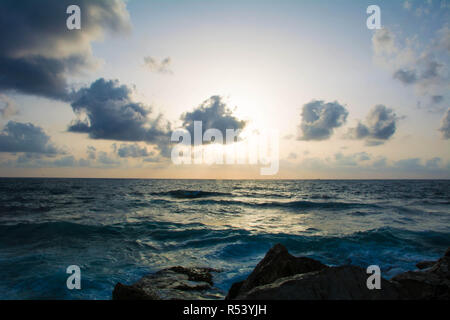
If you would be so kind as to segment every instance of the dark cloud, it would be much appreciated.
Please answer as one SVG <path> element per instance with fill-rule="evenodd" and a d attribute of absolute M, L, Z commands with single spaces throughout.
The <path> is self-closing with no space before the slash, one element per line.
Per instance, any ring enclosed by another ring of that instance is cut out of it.
<path fill-rule="evenodd" d="M 438 104 L 444 101 L 444 97 L 441 95 L 434 95 L 436 96 L 432 96 L 431 99 L 433 104 Z"/>
<path fill-rule="evenodd" d="M 155 119 L 149 119 L 151 110 L 141 103 L 133 102 L 131 98 L 132 89 L 124 85 L 120 85 L 117 80 L 111 80 L 107 81 L 101 78 L 92 83 L 89 88 L 83 88 L 74 94 L 74 99 L 71 105 L 74 111 L 80 118 L 72 122 L 68 129 L 70 132 L 83 133 L 87 133 L 91 139 L 99 139 L 136 142 L 140 141 L 157 144 L 164 142 L 169 143 L 168 125 L 162 127 L 162 120 L 160 115 Z"/>
<path fill-rule="evenodd" d="M 393 110 L 383 105 L 377 105 L 372 108 L 367 116 L 365 123 L 359 122 L 357 126 L 354 128 L 349 129 L 347 136 L 352 139 L 365 139 L 368 146 L 374 146 L 382 144 L 393 136 L 396 130 L 396 126 L 399 119 L 396 115 Z"/>
<path fill-rule="evenodd" d="M 134 144 L 121 144 L 118 148 L 114 143 L 114 149 L 118 156 L 122 158 L 135 158 L 146 157 L 150 155 L 146 147 L 141 147 L 136 143 Z"/>
<path fill-rule="evenodd" d="M 443 139 L 450 139 L 450 107 L 446 112 L 444 116 L 441 121 L 441 126 L 439 129 L 441 132 Z"/>
<path fill-rule="evenodd" d="M 19 152 L 34 153 L 38 153 L 50 155 L 54 155 L 62 153 L 50 140 L 50 138 L 43 130 L 43 129 L 30 123 L 22 123 L 11 121 L 9 121 L 4 128 L 2 132 L 0 132 L 0 152 L 9 152 L 14 153 Z"/>
<path fill-rule="evenodd" d="M 193 138 L 194 130 L 194 121 L 202 121 L 202 134 L 209 129 L 216 129 L 221 132 L 225 141 L 226 130 L 229 129 L 237 130 L 242 129 L 246 126 L 246 121 L 239 119 L 232 115 L 232 111 L 225 104 L 220 96 L 212 96 L 206 100 L 198 107 L 191 112 L 186 112 L 180 117 L 183 122 L 183 127 L 190 132 L 190 133 Z"/>
<path fill-rule="evenodd" d="M 417 82 L 418 80 L 416 73 L 414 70 L 405 70 L 399 69 L 394 73 L 393 77 L 398 80 L 404 84 L 413 84 Z"/>
<path fill-rule="evenodd" d="M 439 77 L 439 70 L 443 65 L 433 60 L 427 60 L 425 66 L 425 68 L 421 76 L 422 79 L 430 79 Z"/>
<path fill-rule="evenodd" d="M 91 54 L 91 42 L 101 37 L 105 30 L 116 32 L 124 31 L 129 29 L 129 18 L 124 2 L 120 0 L 100 0 L 96 1 L 82 0 L 36 0 L 2 0 L 0 4 L 0 90 L 12 90 L 23 93 L 36 95 L 68 101 L 70 95 L 67 80 L 68 75 L 74 75 L 92 68 L 96 63 Z M 68 30 L 66 26 L 66 20 L 69 15 L 66 12 L 67 6 L 76 4 L 81 8 L 81 30 Z"/>
<path fill-rule="evenodd" d="M 343 125 L 346 121 L 348 114 L 348 112 L 345 107 L 341 105 L 337 102 L 327 103 L 323 101 L 315 101 L 303 105 L 302 116 L 302 120 L 300 126 L 302 133 L 298 140 L 325 140 L 331 137 L 335 129 Z"/>
<path fill-rule="evenodd" d="M 393 77 L 401 82 L 406 85 L 413 84 L 418 84 L 422 87 L 430 86 L 430 81 L 434 81 L 441 82 L 444 80 L 440 77 L 439 69 L 443 67 L 443 64 L 439 63 L 429 56 L 426 56 L 419 60 L 416 67 L 408 70 L 402 69 L 397 70 L 394 74 Z"/>
<path fill-rule="evenodd" d="M 159 61 L 155 58 L 148 56 L 144 58 L 144 62 L 146 67 L 152 72 L 154 72 L 164 74 L 172 74 L 172 72 L 170 68 L 171 62 L 171 58 L 169 57 L 166 58 L 160 61 Z"/>

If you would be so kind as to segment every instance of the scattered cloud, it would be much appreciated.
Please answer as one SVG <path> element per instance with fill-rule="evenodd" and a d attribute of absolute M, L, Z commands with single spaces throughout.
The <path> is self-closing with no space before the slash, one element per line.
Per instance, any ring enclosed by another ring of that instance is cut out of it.
<path fill-rule="evenodd" d="M 34 153 L 53 155 L 64 153 L 63 151 L 58 148 L 50 141 L 50 137 L 43 131 L 43 129 L 30 123 L 24 123 L 9 121 L 0 133 L 0 152 L 19 153 L 19 152 Z"/>
<path fill-rule="evenodd" d="M 42 0 L 38 2 L 30 0 L 20 1 L 0 1 L 0 90 L 9 90 L 61 100 L 68 101 L 70 96 L 69 86 L 67 80 L 68 76 L 79 74 L 91 69 L 97 64 L 92 55 L 91 42 L 102 38 L 105 31 L 117 32 L 125 32 L 130 29 L 129 17 L 125 4 L 122 0 L 101 0 L 97 1 L 81 0 Z M 66 8 L 74 4 L 82 8 L 81 12 L 82 30 L 69 31 L 65 26 Z"/>
<path fill-rule="evenodd" d="M 124 158 L 137 158 L 146 157 L 150 155 L 146 147 L 141 147 L 136 143 L 132 144 L 121 144 L 121 145 L 117 147 L 116 144 L 113 144 L 114 151 L 116 152 L 119 157 Z"/>
<path fill-rule="evenodd" d="M 15 161 L 11 160 L 5 163 L 2 163 L 2 166 L 22 168 L 51 168 L 70 167 L 74 167 L 81 166 L 79 162 L 71 155 L 63 156 L 58 158 L 52 159 L 43 157 L 41 154 L 31 153 L 25 153 L 18 156 Z"/>
<path fill-rule="evenodd" d="M 109 167 L 115 167 L 120 165 L 121 163 L 120 161 L 112 156 L 110 156 L 107 152 L 101 151 L 98 152 L 97 161 L 104 166 Z"/>
<path fill-rule="evenodd" d="M 368 153 L 364 152 L 357 153 L 346 155 L 345 155 L 340 152 L 335 154 L 334 159 L 335 157 L 335 165 L 338 166 L 356 166 L 361 162 L 371 160 L 371 156 Z"/>
<path fill-rule="evenodd" d="M 93 160 L 97 159 L 96 158 L 96 148 L 92 146 L 88 146 L 87 149 L 87 151 L 88 159 Z"/>
<path fill-rule="evenodd" d="M 436 95 L 431 97 L 432 103 L 437 104 L 439 104 L 444 101 L 444 97 L 441 95 Z"/>
<path fill-rule="evenodd" d="M 416 2 L 409 0 L 407 0 L 403 2 L 403 8 L 409 11 L 412 11 L 415 16 L 420 18 L 421 17 L 425 15 L 429 15 L 431 12 L 433 8 L 433 0 L 429 0 Z M 436 2 L 435 0 L 436 5 L 435 7 L 442 9 L 446 9 L 446 0 L 437 0 Z"/>
<path fill-rule="evenodd" d="M 154 144 L 169 143 L 169 124 L 163 125 L 161 114 L 152 120 L 149 116 L 152 110 L 141 103 L 133 101 L 131 97 L 132 91 L 129 87 L 122 85 L 116 80 L 106 80 L 101 78 L 93 82 L 89 87 L 81 89 L 74 94 L 74 99 L 71 105 L 73 110 L 79 117 L 70 124 L 68 131 L 78 133 L 87 133 L 91 139 L 100 139 L 121 141 L 140 142 L 140 141 Z"/>
<path fill-rule="evenodd" d="M 425 177 L 433 176 L 443 178 L 450 177 L 450 162 L 444 162 L 441 158 L 437 157 L 429 159 L 413 158 L 402 159 L 395 161 L 390 161 L 386 158 L 381 156 L 374 156 L 365 152 L 348 154 L 336 153 L 332 158 L 324 158 L 313 157 L 305 158 L 295 164 L 297 169 L 310 172 L 328 172 L 332 173 L 339 172 L 345 175 L 364 174 L 362 175 L 373 174 L 389 175 L 392 177 Z"/>
<path fill-rule="evenodd" d="M 418 79 L 415 70 L 400 70 L 402 69 L 398 70 L 394 73 L 393 77 L 398 80 L 405 84 L 411 84 L 416 83 Z"/>
<path fill-rule="evenodd" d="M 397 49 L 395 35 L 387 28 L 383 28 L 378 30 L 373 34 L 372 41 L 373 49 L 377 55 L 392 54 L 398 52 L 398 47 Z"/>
<path fill-rule="evenodd" d="M 367 146 L 374 146 L 382 144 L 393 136 L 396 130 L 396 126 L 399 119 L 393 110 L 383 105 L 376 105 L 370 110 L 365 122 L 359 122 L 355 128 L 350 128 L 346 136 L 352 139 L 365 140 Z"/>
<path fill-rule="evenodd" d="M 441 132 L 443 139 L 450 139 L 450 107 L 446 112 L 444 116 L 441 121 L 441 126 L 439 129 L 440 133 Z"/>
<path fill-rule="evenodd" d="M 171 69 L 170 70 L 171 63 L 171 59 L 172 58 L 168 57 L 160 61 L 157 60 L 157 59 L 150 56 L 146 56 L 148 57 L 144 57 L 144 63 L 147 68 L 152 72 L 154 72 L 162 74 L 171 74 L 173 73 Z"/>
<path fill-rule="evenodd" d="M 297 140 L 315 140 L 317 141 L 329 139 L 333 133 L 335 129 L 343 125 L 346 121 L 348 114 L 348 112 L 345 107 L 336 102 L 326 103 L 323 101 L 313 100 L 303 106 L 302 113 L 302 120 L 300 125 L 301 133 Z"/>
<path fill-rule="evenodd" d="M 409 10 L 412 8 L 412 5 L 410 1 L 406 0 L 405 2 L 404 0 L 403 7 L 404 9 Z"/>
<path fill-rule="evenodd" d="M 212 96 L 206 100 L 199 106 L 192 111 L 182 114 L 181 119 L 183 122 L 182 127 L 188 130 L 192 137 L 194 133 L 194 121 L 202 121 L 202 134 L 209 129 L 218 129 L 222 134 L 225 142 L 226 129 L 241 130 L 246 126 L 247 122 L 239 119 L 233 115 L 231 110 L 225 104 L 220 96 Z"/>
<path fill-rule="evenodd" d="M 296 157 L 298 157 L 296 153 L 291 152 L 288 156 L 288 159 L 294 160 L 298 158 Z"/>
<path fill-rule="evenodd" d="M 432 37 L 420 37 L 416 35 L 399 39 L 390 29 L 386 28 L 375 31 L 372 40 L 375 61 L 391 72 L 394 78 L 404 85 L 413 87 L 417 97 L 430 97 L 425 101 L 430 101 L 428 108 L 433 112 L 441 110 L 434 105 L 442 103 L 450 85 L 450 78 L 448 74 L 449 63 L 448 56 L 450 49 L 450 30 L 447 24 L 444 24 L 438 31 L 434 31 Z"/>
<path fill-rule="evenodd" d="M 0 94 L 0 114 L 2 118 L 7 119 L 13 116 L 18 114 L 18 111 L 15 104 L 14 103 L 9 97 L 3 94 Z"/>

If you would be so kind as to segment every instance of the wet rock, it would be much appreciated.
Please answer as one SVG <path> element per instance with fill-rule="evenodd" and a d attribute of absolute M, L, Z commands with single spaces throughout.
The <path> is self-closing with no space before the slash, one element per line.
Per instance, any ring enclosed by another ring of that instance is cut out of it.
<path fill-rule="evenodd" d="M 228 292 L 227 299 L 258 300 L 361 300 L 386 300 L 399 299 L 408 300 L 417 299 L 421 300 L 432 299 L 446 300 L 450 299 L 450 248 L 445 252 L 444 256 L 435 262 L 430 261 L 418 263 L 419 271 L 410 271 L 398 275 L 389 281 L 381 277 L 381 289 L 368 290 L 367 285 L 368 274 L 365 269 L 355 266 L 328 267 L 313 259 L 292 257 L 288 252 L 286 248 L 279 244 L 271 249 L 246 280 L 233 284 Z"/>
<path fill-rule="evenodd" d="M 339 267 L 330 267 L 318 271 L 300 274 L 282 278 L 265 285 L 256 287 L 248 292 L 238 295 L 236 299 L 243 300 L 343 300 L 391 300 L 399 298 L 397 288 L 387 280 L 381 279 L 381 290 L 368 290 L 366 283 L 368 275 L 364 269 L 354 266 L 341 266 Z"/>
<path fill-rule="evenodd" d="M 447 249 L 446 254 L 431 266 L 424 270 L 418 271 L 411 271 L 400 274 L 392 278 L 391 281 L 396 284 L 399 289 L 402 299 L 433 300 L 446 300 L 450 299 L 450 260 L 449 249 Z"/>
<path fill-rule="evenodd" d="M 125 285 L 119 282 L 116 285 L 113 291 L 113 295 L 112 296 L 113 300 L 159 300 L 160 298 L 152 288 L 146 288 L 146 289 L 131 285 Z"/>
<path fill-rule="evenodd" d="M 222 294 L 217 288 L 213 287 L 212 272 L 220 272 L 211 268 L 187 268 L 179 266 L 161 270 L 153 274 L 146 275 L 134 284 L 130 285 L 126 285 L 119 283 L 114 287 L 113 296 L 113 300 L 157 300 L 161 299 L 174 300 L 188 300 L 211 299 L 218 299 L 223 298 Z"/>
<path fill-rule="evenodd" d="M 233 284 L 228 293 L 226 299 L 233 299 L 256 287 L 268 284 L 280 278 L 325 269 L 327 266 L 313 259 L 302 257 L 295 257 L 288 253 L 288 251 L 282 244 L 277 244 L 270 249 L 262 260 L 258 264 L 246 280 Z"/>
<path fill-rule="evenodd" d="M 437 262 L 435 261 L 422 261 L 418 263 L 417 262 L 416 267 L 421 270 L 430 268 L 431 267 Z"/>

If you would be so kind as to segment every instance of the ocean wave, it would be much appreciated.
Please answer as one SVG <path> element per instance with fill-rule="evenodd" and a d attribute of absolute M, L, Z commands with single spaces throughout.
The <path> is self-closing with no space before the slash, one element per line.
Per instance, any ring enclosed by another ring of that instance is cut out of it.
<path fill-rule="evenodd" d="M 185 190 L 182 189 L 178 190 L 173 190 L 161 192 L 157 192 L 151 193 L 151 195 L 162 196 L 169 196 L 174 198 L 185 199 L 199 198 L 210 197 L 231 196 L 233 196 L 233 194 L 231 193 L 215 192 L 210 191 L 194 190 Z"/>
<path fill-rule="evenodd" d="M 298 200 L 290 201 L 277 201 L 255 202 L 249 202 L 240 200 L 212 199 L 205 200 L 196 200 L 192 202 L 194 203 L 204 205 L 234 205 L 247 206 L 261 208 L 283 208 L 295 210 L 296 209 L 313 209 L 336 210 L 340 210 L 356 208 L 379 208 L 379 206 L 374 204 L 355 203 L 343 202 L 318 202 Z"/>

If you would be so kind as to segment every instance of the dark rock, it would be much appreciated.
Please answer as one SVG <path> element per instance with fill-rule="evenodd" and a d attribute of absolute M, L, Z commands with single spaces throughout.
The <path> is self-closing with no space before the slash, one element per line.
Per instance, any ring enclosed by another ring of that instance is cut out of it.
<path fill-rule="evenodd" d="M 219 272 L 218 270 L 211 268 L 186 268 L 179 266 L 178 266 L 167 269 L 178 273 L 187 275 L 189 280 L 192 281 L 202 282 L 206 282 L 212 286 L 213 285 L 212 276 L 211 272 Z"/>
<path fill-rule="evenodd" d="M 422 261 L 418 263 L 417 262 L 416 267 L 421 270 L 430 268 L 431 267 L 437 262 L 435 261 Z"/>
<path fill-rule="evenodd" d="M 150 288 L 147 290 L 133 286 L 125 285 L 119 282 L 114 288 L 112 296 L 112 300 L 159 300 L 158 295 L 152 290 Z"/>
<path fill-rule="evenodd" d="M 262 260 L 258 264 L 248 278 L 240 284 L 232 286 L 226 298 L 227 299 L 233 299 L 242 294 L 256 287 L 271 283 L 277 279 L 298 274 L 321 270 L 327 268 L 327 266 L 313 259 L 302 257 L 295 257 L 288 253 L 287 249 L 282 244 L 277 244 L 270 249 Z"/>
<path fill-rule="evenodd" d="M 385 279 L 381 280 L 381 290 L 368 290 L 366 283 L 368 275 L 364 269 L 354 266 L 342 266 L 340 267 L 331 267 L 323 269 L 319 271 L 300 274 L 279 279 L 269 284 L 256 287 L 248 292 L 236 297 L 240 300 L 389 300 L 398 299 L 398 292 L 395 286 Z"/>
<path fill-rule="evenodd" d="M 386 300 L 396 299 L 411 300 L 417 299 L 424 300 L 429 299 L 450 300 L 450 248 L 446 251 L 444 256 L 436 262 L 427 261 L 416 264 L 421 271 L 411 271 L 400 274 L 391 279 L 391 281 L 381 278 L 381 289 L 368 290 L 367 285 L 367 280 L 369 276 L 363 268 L 352 266 L 328 267 L 315 260 L 306 258 L 295 258 L 288 253 L 286 248 L 279 244 L 271 249 L 246 280 L 232 284 L 226 299 L 261 300 L 274 300 L 278 299 L 287 300 Z"/>
<path fill-rule="evenodd" d="M 114 287 L 113 296 L 113 300 L 156 300 L 160 299 L 177 300 L 221 299 L 223 295 L 218 289 L 213 287 L 212 276 L 211 272 L 217 272 L 219 271 L 211 268 L 187 268 L 179 266 L 161 270 L 153 274 L 146 275 L 132 285 L 126 285 L 119 283 Z"/>
<path fill-rule="evenodd" d="M 447 249 L 445 255 L 427 269 L 419 271 L 411 271 L 400 274 L 392 278 L 391 281 L 398 286 L 402 299 L 427 300 L 446 300 L 450 299 L 450 257 L 446 254 L 450 251 Z"/>
<path fill-rule="evenodd" d="M 245 281 L 241 281 L 233 283 L 229 290 L 227 295 L 225 299 L 226 300 L 228 300 L 233 299 L 237 297 L 241 289 L 241 288 Z"/>

